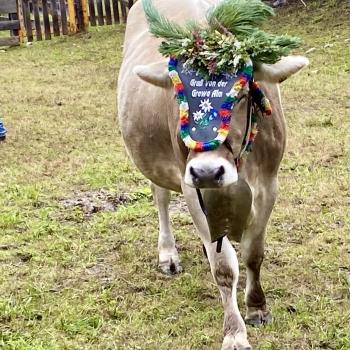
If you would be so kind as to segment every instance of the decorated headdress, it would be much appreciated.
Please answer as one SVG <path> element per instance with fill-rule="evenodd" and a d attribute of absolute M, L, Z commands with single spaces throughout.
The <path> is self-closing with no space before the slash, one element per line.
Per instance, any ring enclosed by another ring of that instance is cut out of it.
<path fill-rule="evenodd" d="M 274 14 L 273 9 L 259 0 L 224 0 L 217 5 L 209 9 L 206 16 L 207 21 L 205 25 L 192 20 L 180 25 L 167 19 L 157 11 L 151 0 L 143 0 L 144 9 L 151 33 L 155 36 L 163 39 L 159 49 L 160 53 L 169 58 L 168 68 L 170 77 L 174 85 L 179 105 L 180 117 L 180 136 L 188 148 L 197 151 L 204 151 L 214 149 L 224 142 L 229 131 L 232 110 L 239 98 L 239 94 L 242 89 L 249 85 L 252 98 L 263 113 L 271 114 L 271 108 L 268 100 L 253 79 L 253 66 L 258 63 L 264 63 L 273 64 L 283 56 L 288 55 L 291 49 L 298 47 L 300 43 L 300 39 L 284 35 L 276 35 L 265 32 L 260 27 L 266 19 Z M 253 133 L 247 141 L 253 141 L 256 133 L 256 128 L 251 128 Z"/>

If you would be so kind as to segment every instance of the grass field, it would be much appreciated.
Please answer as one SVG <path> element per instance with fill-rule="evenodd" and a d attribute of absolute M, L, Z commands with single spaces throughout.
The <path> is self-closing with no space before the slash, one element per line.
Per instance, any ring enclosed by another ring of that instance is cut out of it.
<path fill-rule="evenodd" d="M 173 278 L 164 277 L 157 269 L 157 214 L 152 202 L 148 181 L 135 169 L 126 156 L 116 123 L 115 92 L 123 38 L 123 27 L 93 29 L 89 34 L 57 39 L 0 52 L 0 115 L 8 129 L 8 139 L 0 145 L 0 348 L 6 350 L 93 350 L 131 349 L 154 350 L 200 350 L 219 349 L 222 338 L 223 310 L 196 232 L 179 194 L 174 196 L 171 206 L 171 216 L 185 272 Z M 308 56 L 312 66 L 281 85 L 289 137 L 288 147 L 280 172 L 280 195 L 269 225 L 262 281 L 274 319 L 274 324 L 260 328 L 248 327 L 249 339 L 256 350 L 349 349 L 349 275 L 347 252 L 349 248 L 346 145 L 349 109 L 346 105 L 349 70 L 349 29 L 345 1 L 323 1 L 280 11 L 272 23 L 272 30 L 301 36 L 305 42 L 299 53 L 315 48 Z M 240 309 L 244 313 L 243 292 L 244 271 L 242 267 L 239 295 Z"/>

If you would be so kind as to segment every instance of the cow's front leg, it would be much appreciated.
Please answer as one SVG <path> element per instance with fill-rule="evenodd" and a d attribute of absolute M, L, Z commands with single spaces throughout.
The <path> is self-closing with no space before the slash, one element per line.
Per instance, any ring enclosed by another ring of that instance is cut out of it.
<path fill-rule="evenodd" d="M 241 243 L 242 258 L 246 266 L 247 275 L 245 295 L 245 301 L 247 308 L 245 319 L 246 323 L 252 325 L 259 325 L 271 323 L 272 319 L 271 313 L 267 310 L 266 303 L 266 299 L 260 283 L 260 271 L 264 256 L 264 232 L 261 232 L 256 235 L 252 235 L 252 231 L 248 232 L 243 235 Z"/>
<path fill-rule="evenodd" d="M 246 327 L 239 311 L 236 294 L 239 272 L 237 256 L 235 251 L 228 239 L 225 237 L 223 241 L 222 249 L 220 253 L 216 253 L 216 243 L 210 243 L 203 239 L 213 276 L 218 286 L 222 299 L 224 310 L 224 339 L 222 347 L 222 350 L 246 350 L 251 349 L 250 345 L 247 339 Z"/>
<path fill-rule="evenodd" d="M 183 190 L 189 210 L 200 235 L 206 250 L 212 274 L 221 294 L 224 310 L 224 338 L 222 346 L 222 350 L 250 350 L 251 347 L 247 339 L 246 326 L 239 312 L 236 295 L 236 291 L 239 272 L 237 256 L 235 251 L 228 239 L 224 238 L 221 253 L 216 253 L 216 243 L 211 243 L 209 231 L 205 216 L 201 210 L 195 190 L 183 184 Z"/>
<path fill-rule="evenodd" d="M 247 324 L 256 325 L 271 323 L 272 319 L 272 314 L 267 310 L 266 303 L 266 299 L 260 281 L 260 271 L 264 256 L 265 231 L 277 194 L 277 182 L 276 178 L 272 178 L 266 183 L 258 189 L 252 190 L 254 194 L 254 199 L 252 208 L 252 220 L 244 233 L 241 240 L 241 247 L 242 257 L 247 269 L 247 277 L 245 295 L 245 300 L 247 308 L 245 319 Z"/>
<path fill-rule="evenodd" d="M 176 247 L 175 243 L 175 239 L 172 233 L 171 228 L 169 217 L 169 213 L 170 191 L 154 184 L 152 184 L 152 190 L 154 198 L 155 203 L 158 209 L 159 225 L 158 251 L 159 253 L 159 267 L 163 273 L 168 274 L 175 274 L 181 272 L 182 270 L 178 253 Z"/>

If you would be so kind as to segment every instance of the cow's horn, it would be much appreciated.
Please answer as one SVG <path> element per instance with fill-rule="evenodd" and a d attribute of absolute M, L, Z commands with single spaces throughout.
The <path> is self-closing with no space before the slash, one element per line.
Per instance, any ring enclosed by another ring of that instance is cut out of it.
<path fill-rule="evenodd" d="M 168 75 L 167 64 L 165 60 L 160 62 L 156 62 L 148 65 L 139 65 L 135 66 L 133 70 L 134 74 L 138 75 L 141 79 L 151 84 L 161 87 L 166 87 L 171 85 L 170 79 Z"/>
<path fill-rule="evenodd" d="M 309 64 L 309 60 L 303 56 L 288 56 L 283 58 L 274 64 L 258 64 L 254 65 L 254 79 L 258 81 L 266 81 L 274 83 L 281 83 L 292 75 L 296 73 Z"/>

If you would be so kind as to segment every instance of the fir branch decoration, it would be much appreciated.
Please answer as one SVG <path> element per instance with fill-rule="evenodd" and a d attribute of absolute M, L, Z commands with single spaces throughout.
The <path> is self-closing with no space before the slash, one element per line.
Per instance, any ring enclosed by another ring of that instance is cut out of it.
<path fill-rule="evenodd" d="M 273 9 L 259 0 L 224 0 L 209 10 L 207 14 L 207 27 L 193 21 L 189 21 L 183 26 L 169 20 L 159 13 L 153 4 L 152 0 L 143 0 L 144 11 L 152 34 L 157 37 L 164 39 L 159 48 L 160 53 L 168 57 L 176 57 L 185 61 L 185 64 L 197 70 L 198 73 L 207 78 L 212 75 L 217 75 L 222 73 L 241 69 L 249 58 L 255 63 L 274 63 L 284 56 L 288 55 L 291 49 L 299 47 L 301 42 L 298 38 L 285 35 L 276 35 L 265 32 L 259 28 L 266 19 L 274 15 Z"/>
<path fill-rule="evenodd" d="M 191 32 L 191 28 L 185 28 L 181 26 L 176 23 L 169 20 L 160 14 L 154 6 L 151 0 L 143 1 L 143 6 L 150 29 L 150 32 L 155 36 L 161 38 L 172 40 L 176 39 L 180 40 L 184 38 L 189 36 Z M 194 22 L 190 22 L 193 24 L 194 26 Z"/>
<path fill-rule="evenodd" d="M 240 39 L 252 34 L 267 18 L 274 15 L 274 12 L 272 8 L 259 0 L 224 0 L 208 11 L 207 18 L 209 26 L 214 29 L 219 30 L 223 28 L 235 35 Z"/>
<path fill-rule="evenodd" d="M 272 64 L 276 62 L 283 56 L 287 56 L 291 50 L 299 47 L 301 43 L 300 39 L 295 37 L 291 37 L 287 35 L 276 35 L 270 34 L 260 30 L 256 30 L 254 33 L 243 42 L 245 49 L 251 58 L 253 62 L 258 62 L 263 63 Z"/>

